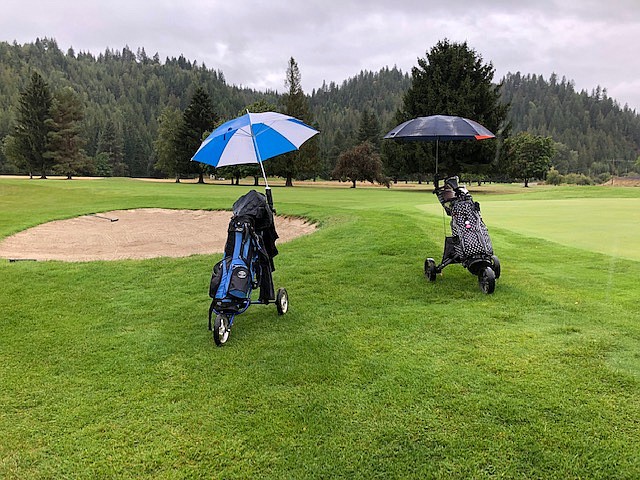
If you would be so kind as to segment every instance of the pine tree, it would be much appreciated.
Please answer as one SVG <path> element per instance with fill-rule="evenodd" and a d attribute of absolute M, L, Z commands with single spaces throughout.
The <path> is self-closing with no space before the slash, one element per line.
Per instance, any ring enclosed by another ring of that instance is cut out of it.
<path fill-rule="evenodd" d="M 379 151 L 380 147 L 381 134 L 380 131 L 380 126 L 376 115 L 365 108 L 362 113 L 357 138 L 359 143 L 370 142 L 376 151 Z"/>
<path fill-rule="evenodd" d="M 54 96 L 51 112 L 51 118 L 47 121 L 50 127 L 48 134 L 48 150 L 44 155 L 53 162 L 53 170 L 64 175 L 69 179 L 81 171 L 85 163 L 85 157 L 83 149 L 84 140 L 81 134 L 81 123 L 84 117 L 83 107 L 76 93 L 68 87 L 57 92 Z"/>
<path fill-rule="evenodd" d="M 191 162 L 192 157 L 202 143 L 205 132 L 211 132 L 218 119 L 217 115 L 214 111 L 211 98 L 202 86 L 196 88 L 191 101 L 183 113 L 183 122 L 179 134 L 181 148 L 179 161 L 178 165 L 179 173 L 184 173 L 193 172 L 198 173 L 199 177 L 198 183 L 204 183 L 204 170 L 206 166 L 199 162 Z"/>
<path fill-rule="evenodd" d="M 306 176 L 315 176 L 319 170 L 318 147 L 317 141 L 314 137 L 304 144 L 299 150 L 275 157 L 271 163 L 271 169 L 274 174 L 286 178 L 285 186 L 293 186 L 293 178 L 302 173 Z M 291 56 L 287 69 L 285 81 L 287 92 L 284 96 L 284 113 L 313 126 L 314 123 L 308 100 L 301 87 L 301 75 L 296 61 Z"/>
<path fill-rule="evenodd" d="M 263 98 L 284 112 L 285 95 L 226 85 L 222 71 L 210 69 L 184 58 L 169 58 L 161 65 L 158 53 L 151 58 L 141 49 L 108 50 L 98 56 L 71 48 L 63 53 L 54 40 L 45 38 L 26 44 L 0 42 L 0 143 L 4 145 L 0 157 L 0 173 L 33 173 L 42 169 L 42 165 L 32 160 L 27 136 L 18 137 L 16 127 L 20 117 L 20 99 L 34 72 L 38 71 L 53 92 L 72 85 L 85 105 L 85 117 L 81 124 L 81 135 L 85 141 L 85 149 L 103 174 L 110 174 L 112 167 L 103 155 L 98 155 L 98 146 L 109 118 L 113 119 L 122 147 L 121 170 L 137 176 L 148 171 L 145 167 L 152 158 L 152 145 L 158 134 L 158 117 L 167 105 L 185 111 L 197 82 L 211 95 L 215 112 L 230 119 L 244 106 Z M 605 162 L 611 171 L 625 173 L 631 170 L 640 150 L 640 115 L 626 105 L 620 106 L 602 87 L 577 92 L 573 81 L 554 74 L 547 81 L 540 75 L 524 75 L 514 72 L 500 81 L 503 104 L 511 104 L 508 120 L 513 126 L 513 132 L 527 131 L 535 135 L 550 136 L 565 147 L 551 160 L 561 174 L 576 172 L 588 174 Z M 305 157 L 317 142 L 318 156 L 324 161 L 307 166 L 304 158 L 294 160 L 295 178 L 311 177 L 316 171 L 328 176 L 336 164 L 339 154 L 358 144 L 358 136 L 364 110 L 377 117 L 384 133 L 399 123 L 395 115 L 403 105 L 403 98 L 415 79 L 393 67 L 374 72 L 363 71 L 339 83 L 326 83 L 307 97 L 313 117 L 301 119 L 323 131 L 303 145 L 300 155 Z M 382 150 L 387 174 L 399 179 L 418 178 L 434 168 L 434 144 L 414 145 L 406 155 L 394 153 L 392 158 L 386 151 L 395 142 L 383 141 Z M 441 69 L 434 69 L 440 54 L 446 54 L 445 49 L 439 47 L 423 66 L 430 69 L 420 80 L 443 79 L 442 72 L 464 62 L 464 51 Z M 455 149 L 472 146 L 473 142 L 440 142 L 441 158 L 459 160 Z M 434 102 L 449 98 L 447 84 L 439 84 L 435 91 Z M 267 173 L 274 173 L 279 156 L 267 162 Z M 477 147 L 489 147 L 499 143 L 492 140 L 477 143 Z M 421 111 L 412 115 L 461 112 Z M 464 79 L 468 72 L 463 71 L 451 77 Z M 482 124 L 500 135 L 488 122 L 483 120 Z M 469 63 L 469 70 L 473 71 L 476 65 Z M 479 119 L 467 113 L 468 118 Z"/>
<path fill-rule="evenodd" d="M 128 175 L 128 166 L 124 163 L 123 146 L 123 140 L 120 130 L 112 119 L 108 119 L 100 133 L 97 150 L 97 154 L 105 154 L 109 164 L 111 175 L 118 177 Z"/>
<path fill-rule="evenodd" d="M 397 124 L 420 116 L 441 115 L 461 116 L 479 122 L 494 133 L 506 135 L 505 129 L 508 106 L 501 102 L 500 93 L 500 86 L 492 83 L 494 69 L 492 63 L 484 64 L 481 57 L 465 43 L 453 43 L 446 40 L 439 41 L 426 55 L 426 59 L 418 59 L 418 66 L 412 68 L 412 84 L 403 99 L 403 105 L 396 115 Z M 442 173 L 457 174 L 464 170 L 466 165 L 477 163 L 488 163 L 494 159 L 498 142 L 439 142 L 439 163 Z M 405 154 L 408 162 L 412 156 L 427 156 L 431 159 L 426 165 L 433 165 L 434 161 L 435 148 L 425 149 L 424 146 L 408 145 L 405 150 L 411 150 Z M 418 161 L 407 165 L 407 170 L 416 174 L 426 174 Z"/>
<path fill-rule="evenodd" d="M 540 75 L 523 75 L 516 73 L 507 75 L 503 81 L 502 94 L 505 102 L 509 102 L 511 106 L 509 117 L 513 125 L 514 132 L 528 131 L 533 134 L 552 136 L 558 147 L 551 162 L 561 174 L 574 173 L 593 174 L 592 164 L 605 162 L 610 172 L 614 170 L 614 165 L 624 165 L 625 171 L 633 163 L 640 145 L 640 116 L 627 107 L 622 109 L 606 94 L 606 89 L 596 88 L 590 94 L 583 90 L 579 93 L 575 91 L 574 84 L 564 78 L 558 83 L 556 75 L 552 74 L 548 82 Z"/>
<path fill-rule="evenodd" d="M 24 139 L 15 135 L 6 135 L 2 143 L 2 154 L 5 156 L 13 170 L 3 169 L 12 173 L 23 169 L 28 170 L 31 178 L 33 178 L 31 169 L 28 168 L 29 163 L 26 157 L 26 152 L 28 152 L 28 145 L 24 144 Z"/>
<path fill-rule="evenodd" d="M 15 132 L 16 141 L 15 146 L 20 149 L 20 156 L 25 162 L 31 177 L 36 169 L 40 170 L 41 178 L 45 178 L 51 162 L 45 155 L 47 148 L 47 139 L 49 128 L 47 121 L 51 118 L 50 113 L 52 102 L 52 96 L 47 84 L 39 74 L 34 72 L 31 77 L 31 82 L 20 97 Z"/>
<path fill-rule="evenodd" d="M 180 183 L 180 178 L 178 164 L 181 153 L 180 144 L 180 132 L 182 127 L 183 117 L 182 113 L 175 107 L 167 107 L 162 111 L 158 121 L 158 134 L 154 144 L 157 160 L 155 165 L 155 169 L 167 175 L 175 177 L 176 183 Z"/>

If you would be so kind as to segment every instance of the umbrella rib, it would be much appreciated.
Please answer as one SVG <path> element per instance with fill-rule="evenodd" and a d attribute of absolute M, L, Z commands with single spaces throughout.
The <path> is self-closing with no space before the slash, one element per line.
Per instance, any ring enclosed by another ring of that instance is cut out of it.
<path fill-rule="evenodd" d="M 274 119 L 276 120 L 273 120 L 268 123 L 262 123 L 262 125 L 264 125 L 269 128 L 267 128 L 263 129 L 259 132 L 254 135 L 257 136 L 262 134 L 270 129 L 272 129 L 274 124 L 283 122 L 281 121 L 283 120 Z"/>

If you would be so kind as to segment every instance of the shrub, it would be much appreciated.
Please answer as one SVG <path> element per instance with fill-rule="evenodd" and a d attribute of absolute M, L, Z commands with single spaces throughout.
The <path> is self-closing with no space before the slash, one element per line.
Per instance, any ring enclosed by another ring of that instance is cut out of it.
<path fill-rule="evenodd" d="M 589 177 L 583 174 L 571 173 L 564 176 L 564 181 L 569 184 L 584 185 L 593 185 L 593 180 Z"/>
<path fill-rule="evenodd" d="M 562 175 L 553 167 L 547 172 L 546 177 L 546 183 L 552 185 L 560 185 L 564 180 Z"/>

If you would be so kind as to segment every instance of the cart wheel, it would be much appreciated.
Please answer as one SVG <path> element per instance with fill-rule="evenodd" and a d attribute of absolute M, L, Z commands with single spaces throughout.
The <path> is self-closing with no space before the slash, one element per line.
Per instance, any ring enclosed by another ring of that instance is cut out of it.
<path fill-rule="evenodd" d="M 424 265 L 424 269 L 425 277 L 427 277 L 429 281 L 434 282 L 432 281 L 436 281 L 437 271 L 435 260 L 432 258 L 427 258 L 425 261 Z"/>
<path fill-rule="evenodd" d="M 283 315 L 283 314 L 287 313 L 289 303 L 288 298 L 288 294 L 285 288 L 281 288 L 277 290 L 276 301 L 276 307 L 279 315 Z"/>
<path fill-rule="evenodd" d="M 495 255 L 492 255 L 493 266 L 492 267 L 494 271 L 495 275 L 495 279 L 496 279 L 500 278 L 501 270 L 499 258 Z"/>
<path fill-rule="evenodd" d="M 220 314 L 216 316 L 214 322 L 213 331 L 213 335 L 214 341 L 217 346 L 221 346 L 226 343 L 230 333 L 229 318 L 225 315 Z"/>
<path fill-rule="evenodd" d="M 494 292 L 495 288 L 495 280 L 496 278 L 495 273 L 491 267 L 486 267 L 478 274 L 479 285 L 482 291 L 486 294 L 490 294 Z"/>

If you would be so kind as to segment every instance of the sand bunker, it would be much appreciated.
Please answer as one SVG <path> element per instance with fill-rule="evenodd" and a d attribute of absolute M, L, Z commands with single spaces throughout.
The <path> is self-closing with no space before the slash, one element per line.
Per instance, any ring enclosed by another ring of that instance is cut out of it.
<path fill-rule="evenodd" d="M 140 259 L 159 257 L 182 257 L 194 254 L 209 254 L 223 251 L 231 212 L 225 211 L 179 210 L 146 208 L 114 211 L 46 223 L 26 230 L 0 241 L 0 257 L 11 259 L 78 261 Z M 316 227 L 302 219 L 276 216 L 275 221 L 279 244 L 314 231 Z"/>

